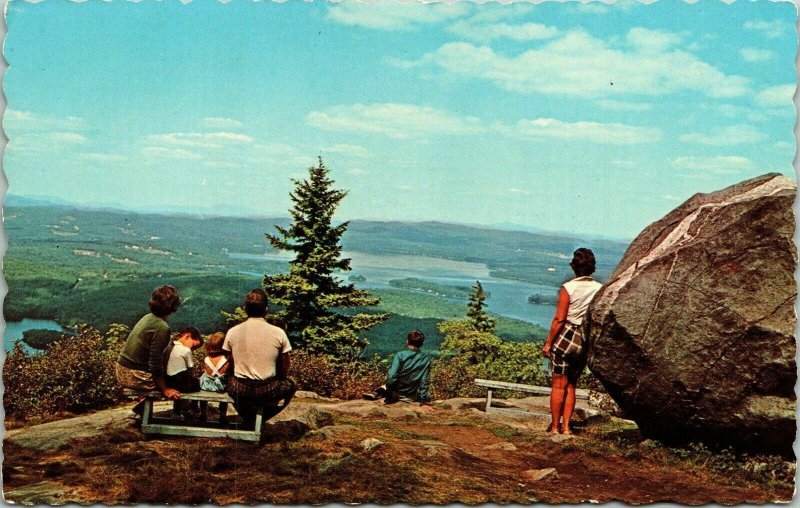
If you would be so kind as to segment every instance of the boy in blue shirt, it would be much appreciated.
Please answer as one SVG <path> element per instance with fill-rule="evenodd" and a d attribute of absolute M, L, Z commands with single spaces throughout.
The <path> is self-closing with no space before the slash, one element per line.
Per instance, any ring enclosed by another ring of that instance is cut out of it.
<path fill-rule="evenodd" d="M 433 409 L 430 405 L 429 382 L 431 359 L 428 355 L 419 351 L 424 341 L 424 334 L 418 330 L 413 330 L 408 333 L 407 340 L 407 349 L 395 355 L 385 384 L 373 392 L 364 394 L 363 398 L 370 400 L 385 398 L 385 403 L 393 403 L 404 399 L 418 402 L 427 409 Z"/>

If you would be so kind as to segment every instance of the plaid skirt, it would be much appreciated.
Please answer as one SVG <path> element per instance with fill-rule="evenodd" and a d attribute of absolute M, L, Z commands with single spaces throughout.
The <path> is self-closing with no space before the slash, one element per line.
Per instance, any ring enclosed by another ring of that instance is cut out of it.
<path fill-rule="evenodd" d="M 586 360 L 585 348 L 583 346 L 583 327 L 566 321 L 561 331 L 554 340 L 550 351 L 549 368 L 551 376 L 555 374 L 567 376 L 571 382 L 576 382 L 585 368 Z"/>
<path fill-rule="evenodd" d="M 228 379 L 227 392 L 235 399 L 241 398 L 246 399 L 257 399 L 262 400 L 266 403 L 277 403 L 296 391 L 296 383 L 291 379 L 282 379 L 272 378 L 265 380 L 257 380 L 242 378 L 233 376 Z"/>

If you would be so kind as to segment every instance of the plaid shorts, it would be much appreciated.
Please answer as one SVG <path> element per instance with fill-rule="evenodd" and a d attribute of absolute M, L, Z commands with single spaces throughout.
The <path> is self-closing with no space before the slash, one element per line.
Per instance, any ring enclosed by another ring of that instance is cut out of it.
<path fill-rule="evenodd" d="M 116 363 L 115 366 L 115 374 L 118 384 L 124 388 L 138 391 L 149 391 L 156 390 L 156 385 L 154 381 L 152 373 L 145 371 L 136 370 L 128 368 Z"/>
<path fill-rule="evenodd" d="M 296 383 L 291 379 L 282 379 L 272 378 L 265 380 L 256 380 L 243 378 L 232 376 L 229 380 L 227 388 L 228 393 L 235 399 L 257 399 L 266 403 L 277 403 L 296 391 Z"/>
<path fill-rule="evenodd" d="M 583 327 L 566 321 L 561 331 L 554 341 L 550 351 L 549 368 L 551 376 L 555 374 L 567 376 L 570 382 L 576 382 L 583 371 L 586 361 L 585 349 L 583 347 Z M 576 348 L 580 348 L 580 354 L 573 354 Z"/>

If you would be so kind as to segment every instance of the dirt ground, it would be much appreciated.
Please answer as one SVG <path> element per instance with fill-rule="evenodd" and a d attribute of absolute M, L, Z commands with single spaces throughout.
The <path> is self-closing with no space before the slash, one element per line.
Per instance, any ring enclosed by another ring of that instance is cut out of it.
<path fill-rule="evenodd" d="M 573 503 L 616 500 L 634 504 L 668 501 L 688 504 L 790 501 L 794 492 L 792 481 L 766 470 L 749 473 L 745 462 L 729 464 L 706 450 L 674 450 L 642 438 L 631 423 L 602 417 L 576 423 L 576 437 L 545 434 L 546 419 L 537 416 L 515 417 L 487 415 L 466 403 L 457 409 L 440 408 L 430 413 L 407 407 L 387 408 L 379 403 L 298 401 L 293 413 L 267 429 L 266 444 L 259 445 L 220 439 L 144 438 L 129 419 L 120 420 L 119 411 L 105 420 L 95 418 L 97 434 L 54 442 L 41 439 L 45 429 L 20 429 L 4 441 L 3 487 L 6 500 L 24 503 L 274 503 L 313 504 L 333 502 L 366 502 L 422 504 L 467 503 Z M 778 468 L 775 458 L 766 467 Z M 64 433 L 51 426 L 52 435 Z"/>

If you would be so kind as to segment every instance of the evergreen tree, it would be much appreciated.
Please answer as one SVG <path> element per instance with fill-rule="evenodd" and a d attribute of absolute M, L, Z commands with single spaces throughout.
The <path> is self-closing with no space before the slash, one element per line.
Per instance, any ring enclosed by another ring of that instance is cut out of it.
<path fill-rule="evenodd" d="M 336 277 L 333 272 L 350 270 L 350 259 L 341 257 L 342 249 L 340 241 L 348 226 L 347 222 L 334 226 L 333 219 L 336 208 L 346 195 L 346 191 L 332 188 L 334 182 L 328 176 L 328 171 L 320 156 L 318 166 L 309 168 L 308 178 L 304 180 L 292 180 L 296 188 L 290 195 L 293 205 L 290 211 L 292 222 L 287 228 L 276 226 L 277 234 L 266 234 L 273 248 L 294 252 L 295 258 L 290 263 L 289 273 L 264 277 L 264 287 L 272 301 L 284 307 L 274 318 L 284 323 L 293 343 L 312 352 L 325 354 L 335 361 L 345 362 L 357 358 L 369 343 L 360 334 L 385 320 L 388 314 L 368 314 L 345 310 L 378 305 L 379 300 Z"/>
<path fill-rule="evenodd" d="M 476 285 L 472 287 L 472 291 L 469 296 L 467 315 L 472 326 L 476 331 L 488 333 L 494 333 L 496 321 L 488 316 L 484 309 L 486 296 L 480 282 L 476 280 Z"/>

